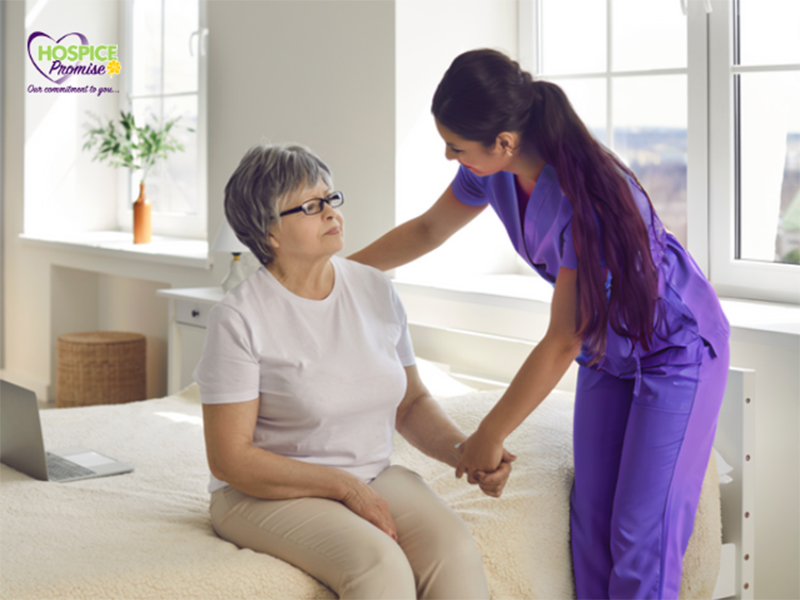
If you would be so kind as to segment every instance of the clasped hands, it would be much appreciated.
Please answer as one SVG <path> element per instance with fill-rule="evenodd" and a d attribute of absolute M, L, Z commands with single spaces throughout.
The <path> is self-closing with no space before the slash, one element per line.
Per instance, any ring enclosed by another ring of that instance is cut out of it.
<path fill-rule="evenodd" d="M 468 482 L 479 486 L 485 494 L 494 497 L 500 497 L 512 469 L 511 464 L 517 457 L 502 447 L 502 443 L 492 442 L 485 438 L 480 432 L 476 431 L 473 435 L 456 446 L 455 451 L 460 456 L 455 475 L 460 478 L 466 473 Z M 397 542 L 397 528 L 386 501 L 364 482 L 353 476 L 347 476 L 344 481 L 344 491 L 340 500 L 351 510 L 376 526 Z"/>
<path fill-rule="evenodd" d="M 500 497 L 512 470 L 511 464 L 517 457 L 505 449 L 500 441 L 488 439 L 478 430 L 457 446 L 460 456 L 456 471 L 456 477 L 460 478 L 466 473 L 469 484 L 477 484 L 485 494 L 494 497 Z"/>

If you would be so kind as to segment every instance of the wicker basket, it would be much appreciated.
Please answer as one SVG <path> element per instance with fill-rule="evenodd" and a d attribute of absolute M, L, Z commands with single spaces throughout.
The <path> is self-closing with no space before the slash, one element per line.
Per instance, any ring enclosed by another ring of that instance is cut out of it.
<path fill-rule="evenodd" d="M 134 333 L 101 331 L 97 332 L 73 333 L 59 336 L 57 343 L 57 407 L 68 407 L 99 404 L 114 404 L 146 399 L 146 339 L 144 335 Z"/>

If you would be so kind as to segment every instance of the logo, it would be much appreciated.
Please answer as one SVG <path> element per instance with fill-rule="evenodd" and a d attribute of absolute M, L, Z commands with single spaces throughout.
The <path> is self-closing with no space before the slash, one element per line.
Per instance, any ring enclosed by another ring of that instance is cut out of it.
<path fill-rule="evenodd" d="M 113 77 L 121 72 L 121 65 L 118 55 L 118 46 L 108 44 L 92 45 L 86 36 L 79 32 L 68 33 L 56 39 L 41 31 L 37 31 L 28 36 L 27 49 L 31 63 L 42 76 L 57 86 L 60 86 L 73 77 L 92 77 L 91 82 L 97 84 L 103 83 L 98 77 Z M 83 79 L 84 86 L 53 87 L 42 88 L 34 85 L 28 87 L 28 93 L 49 92 L 98 93 L 117 93 L 110 87 L 99 87 L 89 84 Z"/>

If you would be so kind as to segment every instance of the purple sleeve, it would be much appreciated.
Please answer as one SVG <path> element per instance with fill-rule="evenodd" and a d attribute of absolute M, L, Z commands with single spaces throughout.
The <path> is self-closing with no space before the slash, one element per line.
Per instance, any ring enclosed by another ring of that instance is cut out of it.
<path fill-rule="evenodd" d="M 484 190 L 484 179 L 477 176 L 464 167 L 460 166 L 456 176 L 451 185 L 453 191 L 457 199 L 465 204 L 473 206 L 480 206 L 484 205 L 489 201 Z"/>

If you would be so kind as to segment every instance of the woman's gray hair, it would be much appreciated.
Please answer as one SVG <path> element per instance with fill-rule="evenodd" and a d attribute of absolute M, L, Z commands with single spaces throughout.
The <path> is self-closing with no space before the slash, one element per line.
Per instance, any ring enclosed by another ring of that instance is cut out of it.
<path fill-rule="evenodd" d="M 244 156 L 226 185 L 224 205 L 227 220 L 239 240 L 251 250 L 261 264 L 266 266 L 274 260 L 275 256 L 268 234 L 272 226 L 280 224 L 280 208 L 285 198 L 303 188 L 314 187 L 321 180 L 332 189 L 332 176 L 329 167 L 306 147 L 293 144 L 282 144 L 253 146 Z"/>

